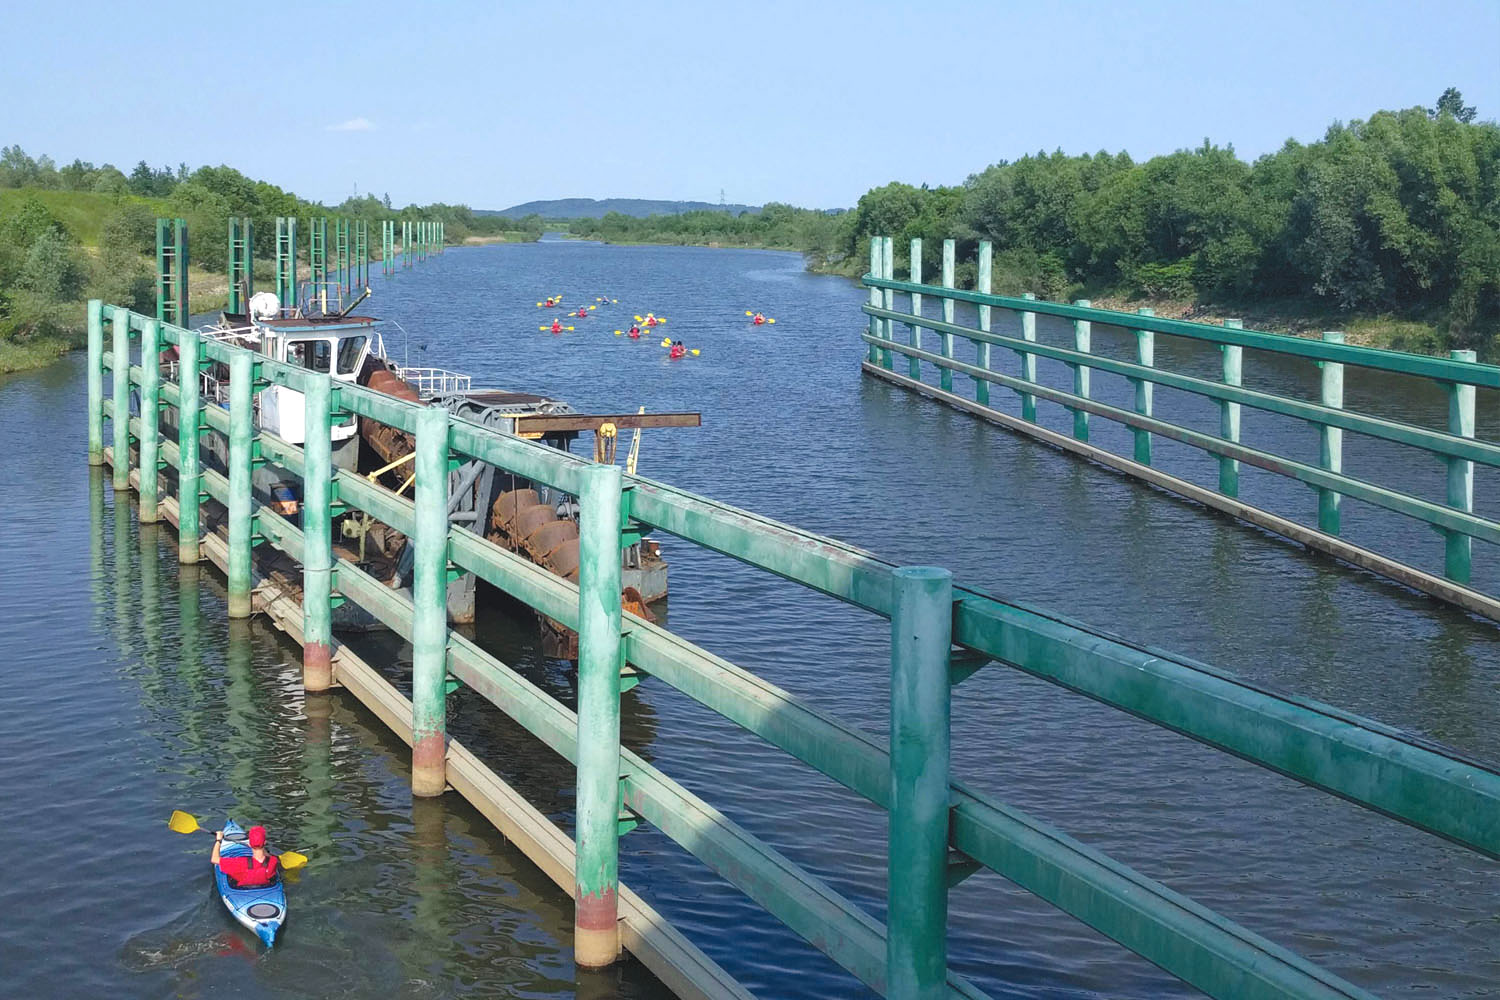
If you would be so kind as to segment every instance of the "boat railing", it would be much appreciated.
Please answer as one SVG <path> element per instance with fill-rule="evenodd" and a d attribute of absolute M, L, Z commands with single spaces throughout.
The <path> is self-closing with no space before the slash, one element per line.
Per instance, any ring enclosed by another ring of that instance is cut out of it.
<path fill-rule="evenodd" d="M 472 376 L 438 368 L 397 366 L 396 371 L 400 378 L 417 388 L 421 399 L 426 400 L 437 395 L 471 391 Z"/>

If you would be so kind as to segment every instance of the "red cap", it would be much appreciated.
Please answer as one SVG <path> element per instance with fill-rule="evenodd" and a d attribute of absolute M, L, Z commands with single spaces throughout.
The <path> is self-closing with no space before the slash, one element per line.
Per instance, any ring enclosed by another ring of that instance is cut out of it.
<path fill-rule="evenodd" d="M 252 848 L 259 847 L 264 847 L 266 840 L 266 832 L 264 826 L 253 826 L 247 832 L 247 841 Z"/>

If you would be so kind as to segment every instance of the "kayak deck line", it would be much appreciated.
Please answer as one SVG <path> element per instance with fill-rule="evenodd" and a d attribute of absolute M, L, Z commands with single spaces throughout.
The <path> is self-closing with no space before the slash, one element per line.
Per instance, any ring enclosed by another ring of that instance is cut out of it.
<path fill-rule="evenodd" d="M 575 850 L 573 839 L 457 740 L 447 744 L 447 774 L 450 787 L 483 814 L 499 832 L 568 895 L 574 883 Z M 623 882 L 619 890 L 621 944 L 678 997 L 688 1000 L 754 1000 L 750 993 Z M 333 654 L 333 685 L 350 693 L 407 745 L 412 744 L 412 703 L 348 646 L 335 639 Z M 303 642 L 302 607 L 280 584 L 255 571 L 252 578 L 254 608 L 298 645 Z M 228 543 L 223 533 L 204 531 L 201 541 L 203 556 L 223 573 L 228 571 Z M 180 513 L 175 496 L 160 499 L 162 517 L 176 529 Z M 138 470 L 130 471 L 130 487 L 139 491 Z M 113 463 L 112 448 L 105 447 L 106 462 Z"/>

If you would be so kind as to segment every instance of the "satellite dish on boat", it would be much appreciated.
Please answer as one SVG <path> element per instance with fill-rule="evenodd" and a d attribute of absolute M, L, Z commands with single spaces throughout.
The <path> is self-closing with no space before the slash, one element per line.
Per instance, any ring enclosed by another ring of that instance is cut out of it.
<path fill-rule="evenodd" d="M 275 293 L 267 291 L 262 291 L 253 295 L 249 302 L 249 315 L 254 320 L 272 319 L 278 316 L 280 311 L 280 301 Z"/>

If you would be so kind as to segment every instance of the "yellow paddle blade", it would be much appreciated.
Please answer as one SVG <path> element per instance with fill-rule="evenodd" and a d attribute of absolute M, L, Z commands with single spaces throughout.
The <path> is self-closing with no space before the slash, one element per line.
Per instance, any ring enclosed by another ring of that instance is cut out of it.
<path fill-rule="evenodd" d="M 670 339 L 664 339 L 659 346 L 666 347 L 670 347 L 671 343 Z"/>
<path fill-rule="evenodd" d="M 770 324 L 773 324 L 777 321 L 774 319 L 769 319 L 766 321 Z"/>
<path fill-rule="evenodd" d="M 566 326 L 564 329 L 571 332 L 575 330 L 575 326 Z"/>
<path fill-rule="evenodd" d="M 543 303 L 541 302 L 537 302 L 536 305 L 538 308 L 543 307 Z"/>
<path fill-rule="evenodd" d="M 644 317 L 637 315 L 633 318 L 638 322 L 644 322 Z"/>
<path fill-rule="evenodd" d="M 185 834 L 196 832 L 201 829 L 195 817 L 182 811 L 174 811 L 169 819 L 169 828 L 175 832 Z"/>
<path fill-rule="evenodd" d="M 592 311 L 596 309 L 598 305 L 591 305 L 587 308 Z"/>
<path fill-rule="evenodd" d="M 299 869 L 307 864 L 309 859 L 304 855 L 298 852 L 292 851 L 287 851 L 279 854 L 279 864 L 282 869 L 288 871 Z"/>
<path fill-rule="evenodd" d="M 753 312 L 749 310 L 746 310 L 745 313 L 746 316 L 753 316 Z"/>
<path fill-rule="evenodd" d="M 700 356 L 700 349 L 692 349 L 690 353 L 694 356 Z"/>

